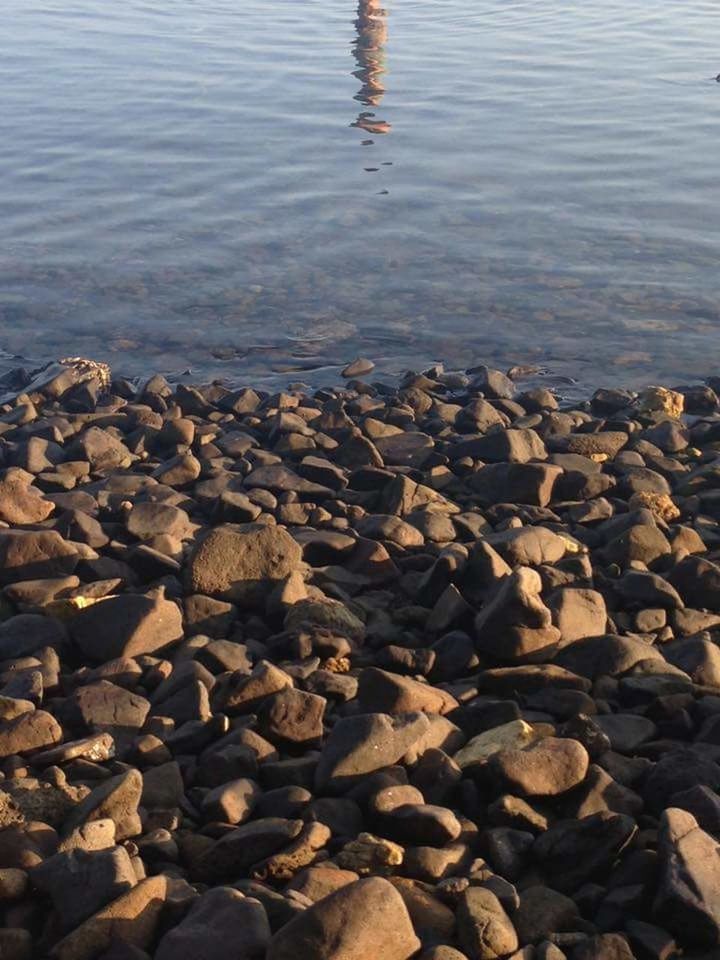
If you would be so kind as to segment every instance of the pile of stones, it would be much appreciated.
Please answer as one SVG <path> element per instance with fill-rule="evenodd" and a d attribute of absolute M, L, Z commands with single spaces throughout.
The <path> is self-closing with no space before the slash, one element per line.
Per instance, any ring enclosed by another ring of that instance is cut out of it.
<path fill-rule="evenodd" d="M 483 367 L 455 374 L 436 367 L 393 384 L 351 379 L 343 388 L 269 394 L 248 388 L 171 385 L 159 375 L 139 385 L 68 363 L 34 376 L 13 370 L 0 409 L 0 955 L 6 960 L 373 960 L 667 960 L 676 954 L 716 957 L 720 941 L 720 407 L 715 382 L 672 389 L 598 390 L 589 401 L 564 408 L 546 388 L 519 389 L 506 374 Z"/>

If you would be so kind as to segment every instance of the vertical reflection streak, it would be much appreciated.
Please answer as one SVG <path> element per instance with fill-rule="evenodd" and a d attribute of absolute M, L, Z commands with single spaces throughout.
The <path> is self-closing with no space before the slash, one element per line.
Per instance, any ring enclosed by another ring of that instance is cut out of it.
<path fill-rule="evenodd" d="M 357 37 L 353 43 L 353 52 L 357 65 L 353 75 L 359 79 L 362 85 L 354 98 L 365 106 L 376 107 L 380 104 L 385 93 L 383 79 L 386 72 L 385 61 L 385 44 L 387 40 L 387 14 L 380 4 L 380 0 L 359 0 L 356 22 Z M 359 128 L 369 133 L 380 135 L 389 133 L 392 128 L 389 122 L 377 119 L 374 111 L 361 111 L 351 126 Z"/>

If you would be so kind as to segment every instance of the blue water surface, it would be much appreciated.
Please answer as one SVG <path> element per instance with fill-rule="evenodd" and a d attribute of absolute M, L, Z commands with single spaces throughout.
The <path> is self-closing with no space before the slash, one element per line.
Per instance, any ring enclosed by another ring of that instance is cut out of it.
<path fill-rule="evenodd" d="M 708 0 L 420 0 L 347 0 L 3 0 L 0 13 L 0 349 L 35 360 L 76 353 L 107 361 L 127 374 L 151 370 L 244 380 L 331 382 L 340 365 L 359 353 L 371 357 L 386 375 L 442 359 L 449 365 L 535 363 L 557 379 L 575 377 L 583 388 L 601 383 L 677 382 L 720 371 L 719 245 L 720 10 Z"/>

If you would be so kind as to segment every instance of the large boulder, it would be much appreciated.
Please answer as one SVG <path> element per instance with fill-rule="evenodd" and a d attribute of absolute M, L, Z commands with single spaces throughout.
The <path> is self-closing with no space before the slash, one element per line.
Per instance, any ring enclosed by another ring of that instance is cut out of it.
<path fill-rule="evenodd" d="M 134 657 L 160 650 L 180 640 L 183 636 L 182 623 L 182 614 L 178 605 L 166 599 L 161 591 L 148 594 L 124 594 L 105 599 L 81 610 L 72 620 L 70 629 L 72 638 L 84 656 L 93 662 L 101 663 L 121 657 Z"/>
<path fill-rule="evenodd" d="M 490 773 L 503 792 L 526 797 L 555 796 L 564 793 L 583 782 L 588 770 L 589 758 L 586 749 L 577 740 L 548 737 L 523 749 L 504 749 L 491 755 L 488 763 Z"/>
<path fill-rule="evenodd" d="M 33 524 L 42 522 L 51 514 L 55 507 L 53 502 L 44 498 L 39 490 L 30 483 L 31 476 L 22 470 L 10 469 L 0 474 L 0 520 L 10 524 Z"/>
<path fill-rule="evenodd" d="M 457 917 L 459 939 L 466 953 L 475 960 L 493 960 L 511 955 L 518 949 L 519 943 L 516 931 L 501 902 L 491 890 L 476 886 L 471 886 L 463 892 L 458 906 Z"/>
<path fill-rule="evenodd" d="M 164 935 L 154 956 L 158 960 L 244 960 L 258 960 L 263 956 L 271 935 L 270 928 L 265 910 L 261 903 L 229 887 L 219 887 L 207 891 L 194 902 L 184 919 Z"/>
<path fill-rule="evenodd" d="M 244 525 L 224 525 L 213 529 L 199 540 L 189 556 L 187 568 L 188 581 L 192 592 L 205 594 L 245 606 L 261 603 L 277 582 L 283 580 L 301 567 L 302 549 L 284 527 L 248 524 Z"/>
<path fill-rule="evenodd" d="M 56 530 L 1 530 L 0 535 L 0 586 L 22 581 L 64 577 L 73 573 L 80 558 L 75 548 L 64 540 Z"/>
<path fill-rule="evenodd" d="M 160 918 L 168 893 L 168 878 L 162 874 L 145 879 L 91 916 L 53 947 L 50 955 L 57 960 L 94 960 L 114 946 L 123 956 L 122 946 L 127 944 L 125 956 L 146 956 L 136 952 L 149 949 L 154 941 Z"/>
<path fill-rule="evenodd" d="M 406 906 L 399 892 L 384 878 L 372 877 L 347 885 L 310 907 L 275 934 L 267 951 L 266 960 L 346 960 L 377 959 L 388 960 L 409 960 L 419 949 L 421 944 L 414 931 Z"/>
<path fill-rule="evenodd" d="M 705 947 L 717 947 L 720 942 L 720 847 L 715 839 L 701 829 L 691 813 L 677 808 L 668 808 L 661 815 L 658 848 L 660 867 L 660 880 L 653 909 L 660 924 L 679 936 L 682 941 Z"/>
<path fill-rule="evenodd" d="M 397 762 L 430 727 L 430 721 L 424 713 L 405 714 L 394 718 L 382 713 L 373 713 L 340 719 L 334 726 L 323 749 L 315 776 L 315 783 L 319 790 L 342 790 L 352 786 L 368 774 Z"/>
<path fill-rule="evenodd" d="M 510 575 L 504 578 L 475 618 L 476 649 L 499 663 L 520 663 L 551 659 L 556 650 L 561 632 L 553 625 L 551 612 L 541 598 L 542 583 L 538 573 L 528 567 L 520 567 Z"/>
<path fill-rule="evenodd" d="M 58 743 L 62 738 L 62 731 L 60 725 L 50 713 L 40 710 L 33 710 L 21 714 L 10 720 L 0 723 L 0 759 L 14 755 L 30 753 Z"/>

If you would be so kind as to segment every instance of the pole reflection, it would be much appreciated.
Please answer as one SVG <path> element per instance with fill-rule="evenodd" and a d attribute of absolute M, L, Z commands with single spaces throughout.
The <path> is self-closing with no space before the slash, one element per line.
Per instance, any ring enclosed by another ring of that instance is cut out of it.
<path fill-rule="evenodd" d="M 380 0 L 359 0 L 356 22 L 357 36 L 353 44 L 353 53 L 358 67 L 352 74 L 360 80 L 362 85 L 355 98 L 365 106 L 376 107 L 380 104 L 385 93 L 383 79 L 386 72 L 385 61 L 385 44 L 387 40 L 387 14 L 380 4 Z M 378 119 L 374 111 L 361 111 L 356 119 L 351 125 L 372 134 L 380 135 L 389 133 L 392 128 L 389 122 Z"/>

